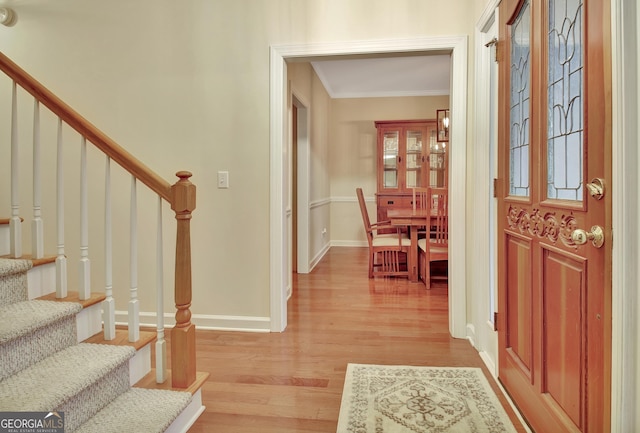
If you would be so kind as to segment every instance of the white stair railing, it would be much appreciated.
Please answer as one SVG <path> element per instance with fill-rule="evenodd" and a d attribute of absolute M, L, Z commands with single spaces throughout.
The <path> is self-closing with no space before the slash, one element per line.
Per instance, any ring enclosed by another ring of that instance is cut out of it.
<path fill-rule="evenodd" d="M 81 170 L 80 179 L 80 251 L 79 274 L 79 300 L 86 300 L 90 298 L 91 294 L 91 281 L 90 270 L 89 247 L 89 231 L 88 208 L 88 190 L 87 157 L 87 141 L 85 137 L 81 138 L 81 157 L 80 166 Z"/>
<path fill-rule="evenodd" d="M 12 88 L 11 126 L 11 207 L 10 230 L 10 255 L 14 258 L 22 257 L 22 232 L 19 205 L 20 201 L 19 196 L 19 156 L 18 133 L 17 90 L 17 85 L 14 80 Z"/>
<path fill-rule="evenodd" d="M 38 100 L 34 98 L 33 131 L 33 209 L 32 232 L 32 257 L 35 259 L 40 259 L 44 257 L 44 245 L 43 224 L 41 212 L 41 174 L 40 170 L 41 164 L 40 124 L 40 105 Z"/>
<path fill-rule="evenodd" d="M 105 294 L 106 298 L 103 304 L 103 316 L 104 336 L 105 340 L 109 341 L 115 339 L 116 334 L 115 329 L 115 300 L 113 297 L 113 275 L 112 218 L 112 214 L 111 209 L 112 205 L 111 196 L 111 170 L 110 165 L 111 159 L 106 155 L 105 176 Z"/>
<path fill-rule="evenodd" d="M 135 176 L 131 176 L 130 234 L 130 297 L 128 311 L 128 326 L 129 342 L 136 342 L 140 337 L 139 308 L 139 303 L 137 291 L 138 289 L 138 259 L 137 206 L 137 184 Z"/>
<path fill-rule="evenodd" d="M 57 137 L 56 190 L 56 235 L 57 241 L 56 272 L 56 298 L 66 298 L 68 293 L 67 284 L 67 259 L 65 253 L 64 209 L 64 171 L 63 154 L 62 131 L 62 119 L 58 118 Z"/>

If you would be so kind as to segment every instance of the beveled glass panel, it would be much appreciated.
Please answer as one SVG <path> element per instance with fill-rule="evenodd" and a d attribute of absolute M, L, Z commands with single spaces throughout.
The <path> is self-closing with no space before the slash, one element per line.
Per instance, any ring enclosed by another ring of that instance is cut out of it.
<path fill-rule="evenodd" d="M 406 136 L 406 187 L 410 188 L 423 186 L 421 181 L 422 175 L 421 176 L 422 162 L 422 153 L 423 141 L 422 132 L 418 130 L 408 130 Z"/>
<path fill-rule="evenodd" d="M 560 199 L 582 201 L 583 195 L 583 133 L 584 129 L 583 102 L 582 96 L 584 71 L 583 64 L 583 0 L 549 0 L 548 52 L 548 109 L 547 162 L 548 166 L 547 181 L 547 197 L 551 199 Z"/>
<path fill-rule="evenodd" d="M 384 132 L 384 144 L 383 165 L 384 177 L 383 175 L 384 188 L 398 188 L 398 164 L 399 142 L 399 132 L 397 131 Z"/>
<path fill-rule="evenodd" d="M 528 196 L 530 181 L 529 176 L 530 152 L 529 127 L 530 111 L 529 107 L 530 99 L 530 3 L 526 0 L 516 19 L 511 26 L 511 66 L 510 89 L 510 143 L 509 166 L 509 194 L 516 196 Z"/>

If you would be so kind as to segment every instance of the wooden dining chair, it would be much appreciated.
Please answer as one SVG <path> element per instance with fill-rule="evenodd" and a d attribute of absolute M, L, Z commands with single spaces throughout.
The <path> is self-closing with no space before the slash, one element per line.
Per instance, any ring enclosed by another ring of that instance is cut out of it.
<path fill-rule="evenodd" d="M 362 188 L 357 188 L 356 191 L 369 247 L 369 267 L 368 274 L 370 279 L 376 276 L 410 276 L 406 264 L 406 257 L 411 245 L 411 241 L 406 234 L 401 232 L 400 227 L 391 225 L 389 221 L 381 221 L 372 224 L 369 218 L 363 193 Z M 392 229 L 394 233 L 384 233 L 382 234 L 378 231 Z"/>
<path fill-rule="evenodd" d="M 418 252 L 419 274 L 428 290 L 430 289 L 432 276 L 430 271 L 432 262 L 448 260 L 448 189 L 444 188 L 431 188 L 428 193 L 427 204 L 429 210 L 430 220 L 427 224 L 427 233 L 426 237 L 418 240 Z"/>

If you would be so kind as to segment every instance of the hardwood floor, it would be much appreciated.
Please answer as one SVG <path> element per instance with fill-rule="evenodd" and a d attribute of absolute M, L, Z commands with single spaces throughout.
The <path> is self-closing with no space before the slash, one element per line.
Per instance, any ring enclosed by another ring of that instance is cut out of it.
<path fill-rule="evenodd" d="M 210 376 L 203 388 L 203 398 L 206 410 L 189 431 L 193 433 L 223 432 L 228 433 L 275 433 L 336 432 L 337 423 L 347 363 L 482 367 L 519 431 L 525 431 L 495 384 L 476 351 L 466 340 L 451 338 L 448 331 L 447 286 L 443 282 L 427 291 L 421 283 L 410 283 L 404 278 L 367 279 L 367 248 L 332 247 L 311 274 L 294 275 L 293 294 L 288 306 L 288 326 L 284 333 L 262 333 L 197 331 L 197 370 L 209 372 Z"/>

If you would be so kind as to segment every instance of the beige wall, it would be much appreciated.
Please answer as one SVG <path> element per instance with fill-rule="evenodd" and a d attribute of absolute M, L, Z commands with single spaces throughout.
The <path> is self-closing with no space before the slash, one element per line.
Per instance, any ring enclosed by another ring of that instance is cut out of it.
<path fill-rule="evenodd" d="M 331 208 L 331 244 L 343 245 L 360 244 L 366 243 L 362 220 L 355 196 L 355 188 L 362 187 L 366 198 L 371 200 L 368 204 L 371 221 L 376 221 L 376 207 L 373 201 L 376 190 L 377 131 L 374 122 L 380 120 L 435 119 L 437 108 L 447 108 L 449 104 L 449 96 L 437 96 L 408 97 L 394 98 L 370 98 L 336 99 L 332 100 L 332 113 L 330 133 L 331 153 L 331 195 L 333 200 Z"/>
<path fill-rule="evenodd" d="M 259 322 L 269 316 L 269 178 L 269 49 L 271 45 L 391 39 L 446 35 L 472 35 L 475 19 L 474 0 L 348 0 L 227 0 L 223 1 L 187 0 L 178 3 L 161 0 L 94 2 L 71 0 L 60 2 L 38 0 L 0 4 L 13 6 L 19 17 L 15 27 L 0 26 L 0 49 L 167 180 L 173 181 L 176 170 L 189 169 L 198 188 L 197 208 L 192 223 L 194 314 L 199 317 L 230 320 L 236 317 Z M 312 201 L 335 195 L 327 180 L 345 167 L 328 164 L 334 152 L 323 153 L 313 169 L 320 182 L 312 186 Z M 92 225 L 91 243 L 97 291 L 104 285 L 99 278 L 101 233 Z M 144 294 L 154 285 L 154 276 L 143 272 L 139 284 L 144 311 L 153 310 L 153 295 Z M 92 170 L 91 194 L 96 197 L 91 214 L 100 221 L 101 168 Z M 128 192 L 114 204 L 117 221 L 127 231 Z M 216 171 L 230 171 L 230 189 L 216 188 Z M 9 191 L 0 187 L 0 216 L 9 214 Z M 118 292 L 126 293 L 129 283 L 125 272 L 119 271 L 114 284 Z M 337 181 L 335 194 L 340 196 L 352 193 L 353 185 Z M 76 182 L 77 176 L 70 164 L 78 159 L 73 152 L 68 158 L 69 180 Z M 29 164 L 24 164 L 22 189 L 30 189 Z M 141 246 L 153 250 L 154 236 L 150 233 L 141 238 Z M 8 84 L 3 80 L 0 85 L 0 101 L 8 101 Z M 316 131 L 315 139 L 330 142 L 329 131 Z M 69 149 L 76 153 L 78 138 L 69 133 Z M 164 237 L 169 245 L 174 237 L 170 220 Z M 46 211 L 48 233 L 54 233 L 51 211 Z M 7 174 L 6 153 L 0 154 L 1 172 Z M 70 185 L 67 199 L 77 201 L 78 191 Z M 127 234 L 117 233 L 115 243 L 126 245 Z M 6 119 L 7 103 L 0 106 L 0 119 Z M 172 287 L 171 271 L 166 269 L 168 293 Z M 68 237 L 76 237 L 77 226 L 68 227 Z M 167 262 L 173 257 L 172 246 L 165 247 Z M 24 131 L 22 142 L 28 144 L 30 132 Z M 126 262 L 128 252 L 120 253 L 118 260 Z M 6 120 L 2 120 L 2 134 L 7 134 Z M 70 264 L 70 277 L 76 273 L 74 264 Z M 154 200 L 144 198 L 143 207 Z M 99 168 L 104 163 L 94 155 Z M 144 218 L 144 231 L 150 231 Z M 140 260 L 153 262 L 151 256 Z"/>

